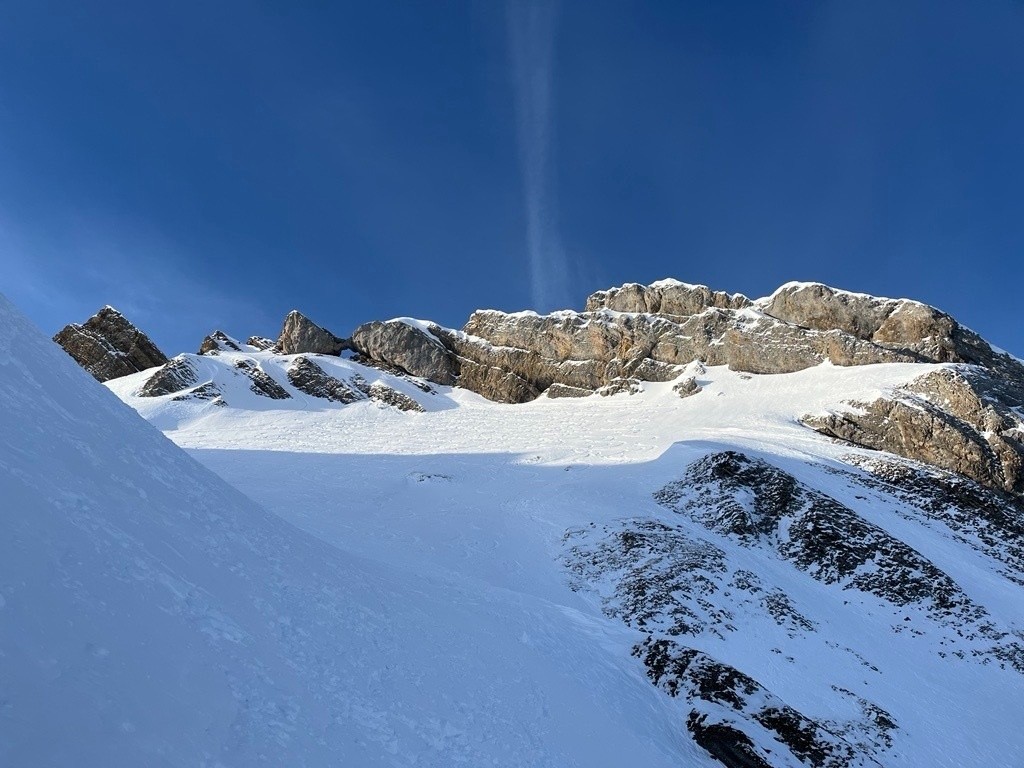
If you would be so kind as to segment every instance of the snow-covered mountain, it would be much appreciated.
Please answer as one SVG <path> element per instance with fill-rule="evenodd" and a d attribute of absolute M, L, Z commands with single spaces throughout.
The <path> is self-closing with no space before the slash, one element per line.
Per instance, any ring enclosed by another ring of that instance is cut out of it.
<path fill-rule="evenodd" d="M 196 460 L 191 460 L 114 399 L 5 307 L 0 366 L 3 483 L 12 485 L 14 536 L 1 560 L 0 669 L 12 676 L 0 718 L 0 750 L 70 765 L 71 745 L 82 740 L 104 764 L 508 765 L 531 766 L 1024 766 L 1024 491 L 1022 431 L 1024 365 L 937 310 L 917 302 L 874 298 L 810 284 L 790 284 L 759 301 L 672 281 L 595 293 L 581 313 L 476 313 L 461 331 L 407 318 L 365 324 L 343 339 L 292 312 L 277 340 L 213 333 L 192 353 L 105 385 Z M 32 624 L 42 602 L 52 625 Z M 45 739 L 56 722 L 69 739 Z"/>

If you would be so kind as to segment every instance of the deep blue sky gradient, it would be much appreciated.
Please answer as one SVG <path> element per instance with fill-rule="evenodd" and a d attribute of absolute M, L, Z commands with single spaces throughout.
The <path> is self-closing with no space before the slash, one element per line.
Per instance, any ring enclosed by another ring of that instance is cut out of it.
<path fill-rule="evenodd" d="M 475 307 L 532 308 L 515 68 L 510 57 L 509 22 L 529 11 L 529 2 L 257 2 L 12 0 L 0 4 L 0 288 L 49 333 L 110 303 L 124 310 L 169 353 L 192 349 L 216 326 L 234 335 L 276 334 L 284 314 L 295 306 L 341 335 L 366 320 L 411 314 L 458 327 Z M 859 291 L 921 299 L 945 309 L 1001 346 L 1024 355 L 1020 294 L 1024 277 L 1024 3 L 1012 0 L 864 2 L 621 2 L 562 0 L 553 13 L 547 143 L 545 216 L 553 259 L 564 262 L 570 280 L 556 292 L 576 307 L 595 289 L 670 276 L 759 297 L 787 280 L 817 280 Z"/>

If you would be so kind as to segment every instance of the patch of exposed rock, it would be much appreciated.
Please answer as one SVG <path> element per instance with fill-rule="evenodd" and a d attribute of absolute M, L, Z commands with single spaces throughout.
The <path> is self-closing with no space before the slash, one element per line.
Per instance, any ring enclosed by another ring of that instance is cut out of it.
<path fill-rule="evenodd" d="M 558 383 L 554 383 L 546 390 L 545 394 L 550 398 L 571 398 L 586 397 L 595 393 L 588 389 L 576 387 L 572 387 Z"/>
<path fill-rule="evenodd" d="M 684 646 L 670 639 L 650 637 L 633 648 L 633 655 L 641 659 L 652 682 L 671 696 L 685 699 L 692 707 L 686 721 L 687 728 L 696 743 L 729 768 L 766 768 L 794 762 L 819 768 L 849 768 L 853 766 L 880 766 L 879 762 L 822 724 L 805 716 L 749 676 L 701 651 Z M 892 717 L 882 710 L 882 725 L 876 727 L 879 742 L 883 742 L 886 732 L 896 727 Z M 774 743 L 768 749 L 760 737 L 761 728 L 769 733 Z M 780 762 L 778 752 L 788 753 L 791 757 Z"/>
<path fill-rule="evenodd" d="M 297 310 L 293 310 L 286 317 L 276 346 L 285 354 L 310 353 L 332 355 L 338 355 L 344 350 L 350 348 L 347 340 L 337 337 L 329 331 L 313 322 Z"/>
<path fill-rule="evenodd" d="M 892 394 L 869 403 L 851 403 L 851 410 L 804 417 L 803 422 L 820 433 L 863 447 L 890 452 L 964 475 L 989 487 L 1017 493 L 1024 492 L 1024 426 L 1015 411 L 1015 389 L 1006 381 L 1001 388 L 990 372 L 975 367 L 965 366 L 958 369 L 946 369 L 928 373 Z"/>
<path fill-rule="evenodd" d="M 423 412 L 424 408 L 412 398 L 380 382 L 374 382 L 366 386 L 364 381 L 359 376 L 356 382 L 364 387 L 363 391 L 374 401 L 409 412 Z"/>
<path fill-rule="evenodd" d="M 764 461 L 732 451 L 711 454 L 689 466 L 682 480 L 669 484 L 655 494 L 656 501 L 715 532 L 728 535 L 750 545 L 766 545 L 817 580 L 873 594 L 897 606 L 920 604 L 938 621 L 955 619 L 958 623 L 978 621 L 984 615 L 952 579 L 921 554 L 834 499 L 797 481 L 793 476 Z"/>
<path fill-rule="evenodd" d="M 412 398 L 380 382 L 369 383 L 361 376 L 357 374 L 348 382 L 342 380 L 330 375 L 312 360 L 305 357 L 299 357 L 294 360 L 287 373 L 290 383 L 302 392 L 315 397 L 345 404 L 368 399 L 406 411 L 423 412 L 423 407 Z"/>
<path fill-rule="evenodd" d="M 413 376 L 421 377 L 438 384 L 451 385 L 455 383 L 458 373 L 458 365 L 452 354 L 433 334 L 400 320 L 376 321 L 359 326 L 352 335 L 352 346 L 362 355 L 372 361 L 379 361 Z"/>
<path fill-rule="evenodd" d="M 101 382 L 135 373 L 167 363 L 167 358 L 148 337 L 114 308 L 106 306 L 83 324 L 68 324 L 52 338 L 80 365 Z"/>
<path fill-rule="evenodd" d="M 206 382 L 206 383 L 176 396 L 172 399 L 179 402 L 196 401 L 211 401 L 215 406 L 223 407 L 227 405 L 219 388 L 212 382 Z"/>
<path fill-rule="evenodd" d="M 346 404 L 365 399 L 367 394 L 328 374 L 318 365 L 313 361 L 305 357 L 297 357 L 287 371 L 288 379 L 292 386 L 308 395 L 334 402 L 338 402 Z"/>
<path fill-rule="evenodd" d="M 698 314 L 708 308 L 741 309 L 752 305 L 751 301 L 741 294 L 730 294 L 720 291 L 712 291 L 708 286 L 687 284 L 673 280 L 663 280 L 647 286 L 634 283 L 594 293 L 586 300 L 585 311 L 590 312 L 607 309 L 619 312 L 688 316 Z"/>
<path fill-rule="evenodd" d="M 929 466 L 882 455 L 850 455 L 845 460 L 864 472 L 853 472 L 837 469 L 831 470 L 853 483 L 879 493 L 870 503 L 882 506 L 892 505 L 893 497 L 903 504 L 896 507 L 897 514 L 918 521 L 937 522 L 939 531 L 973 549 L 979 549 L 992 559 L 1003 564 L 1002 575 L 1024 586 L 1024 503 L 1020 496 L 989 488 L 961 475 Z"/>
<path fill-rule="evenodd" d="M 180 355 L 168 361 L 143 384 L 138 393 L 139 397 L 155 397 L 180 392 L 196 386 L 199 382 L 198 374 L 194 365 L 185 355 Z"/>
<path fill-rule="evenodd" d="M 277 343 L 273 340 L 265 337 L 257 336 L 250 336 L 246 342 L 249 346 L 261 351 L 265 351 L 273 348 Z"/>
<path fill-rule="evenodd" d="M 289 393 L 260 367 L 258 363 L 253 360 L 246 359 L 235 362 L 234 368 L 250 380 L 250 390 L 258 395 L 272 399 L 278 400 L 291 399 Z"/>
<path fill-rule="evenodd" d="M 217 354 L 223 351 L 242 351 L 241 345 L 234 339 L 222 331 L 216 330 L 203 339 L 197 354 L 204 355 Z"/>

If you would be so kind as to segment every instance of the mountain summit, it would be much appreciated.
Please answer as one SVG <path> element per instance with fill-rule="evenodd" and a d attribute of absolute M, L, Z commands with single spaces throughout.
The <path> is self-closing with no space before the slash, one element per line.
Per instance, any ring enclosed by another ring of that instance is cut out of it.
<path fill-rule="evenodd" d="M 69 324 L 56 334 L 53 339 L 86 370 L 101 382 L 151 368 L 165 363 L 167 358 L 146 335 L 125 318 L 119 311 L 108 305 L 102 308 L 83 324 Z"/>

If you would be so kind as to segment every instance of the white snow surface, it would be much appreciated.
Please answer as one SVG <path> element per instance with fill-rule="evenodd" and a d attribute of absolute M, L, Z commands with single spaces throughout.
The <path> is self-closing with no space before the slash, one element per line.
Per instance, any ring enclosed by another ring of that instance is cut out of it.
<path fill-rule="evenodd" d="M 710 764 L 673 721 L 672 708 L 635 668 L 618 660 L 629 633 L 604 627 L 582 601 L 560 592 L 557 599 L 460 577 L 417 561 L 383 559 L 305 533 L 235 490 L 181 451 L 95 381 L 0 298 L 0 586 L 0 766 L 469 766 L 678 765 L 681 754 L 698 765 Z M 320 516 L 325 522 L 354 507 L 356 488 L 333 483 L 285 501 L 291 519 Z M 441 486 L 429 478 L 396 478 L 429 498 Z M 299 471 L 312 489 L 317 467 Z"/>
<path fill-rule="evenodd" d="M 0 765 L 719 766 L 690 739 L 684 724 L 688 707 L 650 684 L 629 649 L 644 636 L 603 613 L 599 594 L 571 591 L 562 560 L 567 529 L 639 517 L 670 518 L 651 493 L 680 478 L 689 463 L 714 450 L 733 449 L 764 458 L 850 506 L 945 569 L 1002 626 L 1024 630 L 1023 592 L 1000 575 L 997 563 L 953 540 L 945 529 L 897 514 L 896 504 L 867 505 L 826 470 L 852 451 L 801 427 L 798 417 L 875 398 L 939 366 L 899 364 L 841 368 L 826 364 L 790 375 L 756 376 L 714 367 L 696 374 L 703 391 L 682 400 L 667 384 L 645 384 L 642 394 L 497 405 L 467 391 L 436 386 L 427 394 L 406 380 L 338 358 L 314 358 L 330 374 L 378 380 L 420 402 L 423 414 L 365 401 L 342 405 L 302 395 L 287 383 L 288 356 L 248 351 L 193 358 L 229 404 L 135 396 L 151 370 L 106 385 L 196 460 L 192 460 L 109 394 L 10 309 L 0 303 L 0 479 L 7 533 L 0 552 Z M 937 655 L 942 630 L 917 612 L 908 621 L 922 633 L 889 631 L 905 614 L 874 598 L 810 580 L 791 566 L 715 538 L 726 554 L 779 583 L 816 631 L 793 636 L 760 615 L 735 615 L 735 632 L 684 640 L 750 675 L 807 716 L 836 723 L 856 717 L 849 699 L 829 687 L 837 684 L 884 707 L 899 723 L 885 766 L 1024 766 L 1024 677 L 993 664 Z M 271 401 L 232 383 L 234 359 L 256 360 L 293 398 Z"/>

